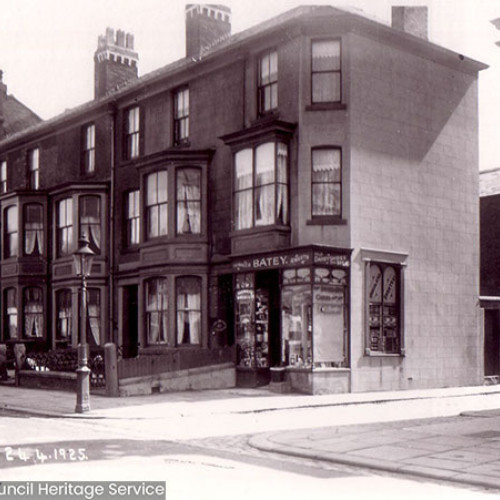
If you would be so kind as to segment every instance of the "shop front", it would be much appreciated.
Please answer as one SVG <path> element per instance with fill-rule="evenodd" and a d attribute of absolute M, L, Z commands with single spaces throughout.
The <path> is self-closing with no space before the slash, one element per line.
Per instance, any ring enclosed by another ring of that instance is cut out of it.
<path fill-rule="evenodd" d="M 237 359 L 237 385 L 249 387 L 271 384 L 271 388 L 281 391 L 295 391 L 307 393 L 336 392 L 349 392 L 349 288 L 350 250 L 316 246 L 309 246 L 290 250 L 234 259 L 235 322 Z"/>

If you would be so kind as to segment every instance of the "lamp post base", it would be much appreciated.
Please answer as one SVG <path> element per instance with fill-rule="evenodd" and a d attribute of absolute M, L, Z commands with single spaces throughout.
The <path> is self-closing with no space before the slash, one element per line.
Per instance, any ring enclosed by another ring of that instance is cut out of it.
<path fill-rule="evenodd" d="M 78 367 L 76 371 L 77 377 L 76 396 L 76 402 L 75 413 L 82 413 L 90 411 L 90 370 L 87 365 L 87 345 L 80 344 L 78 347 Z"/>

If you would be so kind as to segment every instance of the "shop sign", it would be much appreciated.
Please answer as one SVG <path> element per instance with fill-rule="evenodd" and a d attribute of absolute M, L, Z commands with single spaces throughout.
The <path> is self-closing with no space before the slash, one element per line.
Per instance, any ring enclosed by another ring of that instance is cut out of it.
<path fill-rule="evenodd" d="M 297 253 L 285 254 L 278 254 L 262 257 L 248 258 L 234 262 L 233 266 L 236 271 L 257 270 L 291 266 L 301 266 L 309 264 L 311 260 L 310 254 L 306 252 L 295 252 Z"/>
<path fill-rule="evenodd" d="M 337 254 L 333 254 L 319 251 L 314 251 L 314 263 L 319 264 L 331 266 L 345 267 L 349 267 L 350 263 L 350 259 L 348 255 Z"/>

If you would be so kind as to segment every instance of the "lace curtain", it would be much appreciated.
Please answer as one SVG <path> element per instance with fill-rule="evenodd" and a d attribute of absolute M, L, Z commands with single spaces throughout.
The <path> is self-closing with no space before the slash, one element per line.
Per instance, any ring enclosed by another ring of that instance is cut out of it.
<path fill-rule="evenodd" d="M 167 342 L 167 318 L 168 306 L 167 283 L 165 279 L 156 279 L 146 282 L 146 306 L 147 326 L 148 344 L 155 344 Z"/>
<path fill-rule="evenodd" d="M 42 289 L 35 287 L 29 287 L 25 289 L 24 318 L 24 329 L 25 337 L 30 338 L 34 337 L 39 338 L 43 337 L 43 304 Z"/>
<path fill-rule="evenodd" d="M 201 230 L 201 175 L 199 169 L 182 169 L 177 171 L 177 230 L 179 234 L 200 234 Z"/>
<path fill-rule="evenodd" d="M 201 279 L 194 277 L 188 278 L 179 278 L 177 282 L 177 344 L 201 344 Z"/>

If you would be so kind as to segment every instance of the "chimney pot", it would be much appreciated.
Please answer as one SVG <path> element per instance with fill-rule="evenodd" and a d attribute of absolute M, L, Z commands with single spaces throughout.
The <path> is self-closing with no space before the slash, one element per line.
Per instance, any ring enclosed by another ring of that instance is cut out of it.
<path fill-rule="evenodd" d="M 133 50 L 134 48 L 134 35 L 130 33 L 127 33 L 126 38 L 126 48 Z"/>
<path fill-rule="evenodd" d="M 125 32 L 122 30 L 118 30 L 116 34 L 116 45 L 119 47 L 125 47 Z"/>

